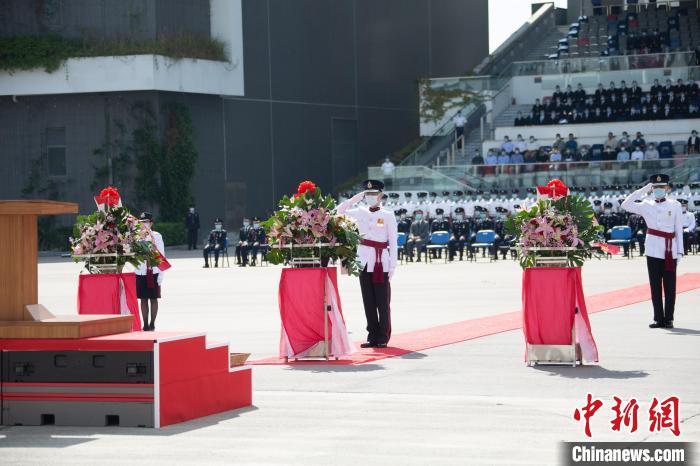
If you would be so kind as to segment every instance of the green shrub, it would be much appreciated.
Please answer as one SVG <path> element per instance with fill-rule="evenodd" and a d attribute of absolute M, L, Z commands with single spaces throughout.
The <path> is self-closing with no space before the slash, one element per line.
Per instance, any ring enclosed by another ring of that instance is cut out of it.
<path fill-rule="evenodd" d="M 158 222 L 156 221 L 153 228 L 162 235 L 166 247 L 169 246 L 174 246 L 186 244 L 186 231 L 184 223 L 176 222 Z"/>
<path fill-rule="evenodd" d="M 65 252 L 70 250 L 69 239 L 73 232 L 73 226 L 56 226 L 47 224 L 40 219 L 38 230 L 39 251 L 61 251 Z"/>
<path fill-rule="evenodd" d="M 220 40 L 193 34 L 159 35 L 155 40 L 136 40 L 128 38 L 118 38 L 99 40 L 86 40 L 82 42 L 68 39 L 53 34 L 20 36 L 0 37 L 0 70 L 10 72 L 43 68 L 48 74 L 58 69 L 66 59 L 76 57 L 116 56 L 152 54 L 164 55 L 175 59 L 190 58 L 226 61 L 225 44 Z"/>

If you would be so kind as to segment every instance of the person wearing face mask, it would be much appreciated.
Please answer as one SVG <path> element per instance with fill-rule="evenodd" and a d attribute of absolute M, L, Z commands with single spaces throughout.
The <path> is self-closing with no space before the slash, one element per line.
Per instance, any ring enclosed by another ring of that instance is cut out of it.
<path fill-rule="evenodd" d="M 439 231 L 447 231 L 449 234 L 451 230 L 449 222 L 445 217 L 445 212 L 443 208 L 435 208 L 435 215 L 430 225 L 430 229 L 431 233 Z M 431 258 L 441 258 L 442 251 L 438 249 L 439 250 L 431 250 Z"/>
<path fill-rule="evenodd" d="M 256 266 L 256 261 L 258 252 L 266 253 L 266 234 L 265 229 L 261 226 L 259 217 L 254 217 L 252 226 L 253 234 L 252 232 L 253 240 L 251 248 L 250 263 L 251 266 Z"/>
<path fill-rule="evenodd" d="M 455 216 L 452 223 L 450 239 L 448 243 L 449 261 L 453 261 L 457 252 L 459 252 L 459 260 L 462 261 L 465 246 L 470 235 L 469 222 L 465 215 L 465 210 L 462 206 L 455 209 Z"/>
<path fill-rule="evenodd" d="M 393 212 L 381 206 L 384 184 L 377 180 L 365 180 L 363 183 L 364 191 L 341 203 L 337 208 L 337 212 L 355 218 L 362 238 L 357 251 L 361 269 L 360 276 L 360 285 L 367 323 L 368 338 L 366 342 L 361 344 L 362 348 L 378 347 L 383 348 L 387 346 L 391 336 L 391 311 L 390 307 L 391 291 L 390 283 L 398 263 L 397 232 L 397 223 Z M 363 199 L 365 205 L 355 206 Z"/>
<path fill-rule="evenodd" d="M 666 197 L 670 189 L 669 176 L 664 174 L 651 175 L 649 184 L 629 195 L 623 202 L 621 207 L 629 212 L 643 217 L 647 227 L 645 249 L 654 313 L 654 322 L 648 326 L 651 328 L 673 328 L 676 288 L 676 274 L 677 264 L 683 256 L 683 216 L 681 206 L 678 201 Z M 652 194 L 652 199 L 644 198 L 647 194 Z M 662 290 L 665 297 L 665 303 L 662 299 Z"/>
<path fill-rule="evenodd" d="M 694 213 L 688 211 L 688 199 L 680 199 L 677 201 L 681 204 L 682 210 L 683 243 L 684 245 L 684 254 L 688 254 L 691 248 L 691 245 L 695 243 L 696 235 L 696 221 Z"/>
<path fill-rule="evenodd" d="M 214 228 L 210 233 L 207 243 L 203 249 L 203 255 L 205 264 L 203 268 L 209 268 L 209 256 L 212 251 L 214 254 L 215 260 L 214 267 L 218 267 L 218 261 L 220 253 L 225 247 L 227 232 L 223 228 L 223 223 L 221 218 L 216 218 L 214 224 Z"/>
<path fill-rule="evenodd" d="M 246 217 L 243 221 L 242 227 L 239 231 L 239 240 L 235 249 L 237 264 L 241 267 L 248 265 L 249 256 L 252 246 L 255 240 L 255 233 L 251 225 L 250 219 Z"/>
<path fill-rule="evenodd" d="M 185 224 L 187 232 L 187 238 L 188 250 L 196 249 L 197 241 L 198 231 L 200 227 L 200 223 L 199 214 L 195 210 L 195 206 L 191 205 L 185 219 Z"/>
<path fill-rule="evenodd" d="M 152 267 L 148 262 L 141 262 L 135 270 L 136 278 L 136 291 L 137 297 L 140 301 L 140 305 L 143 323 L 143 331 L 153 331 L 155 328 L 155 322 L 158 311 L 158 300 L 161 296 L 161 286 L 163 279 L 163 271 L 158 267 Z M 156 249 L 159 253 L 164 255 L 165 250 L 162 235 L 153 229 L 153 215 L 148 212 L 143 212 L 140 216 L 140 220 L 143 226 L 149 230 L 149 241 L 153 243 Z"/>
<path fill-rule="evenodd" d="M 430 227 L 428 222 L 425 218 L 422 209 L 416 209 L 414 213 L 414 220 L 411 226 L 410 233 L 407 241 L 408 261 L 413 263 L 414 257 L 414 253 L 417 249 L 418 254 L 417 262 L 421 262 L 421 253 L 426 251 L 426 246 L 428 242 L 430 234 Z"/>

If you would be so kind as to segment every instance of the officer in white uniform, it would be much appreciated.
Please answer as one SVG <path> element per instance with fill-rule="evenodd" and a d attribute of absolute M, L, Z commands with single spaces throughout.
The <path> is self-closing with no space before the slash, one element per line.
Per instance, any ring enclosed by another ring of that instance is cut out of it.
<path fill-rule="evenodd" d="M 682 218 L 684 250 L 684 254 L 689 254 L 691 247 L 695 240 L 696 223 L 695 214 L 692 212 L 688 211 L 688 205 L 689 203 L 687 199 L 678 199 L 678 201 L 682 207 Z"/>
<path fill-rule="evenodd" d="M 163 279 L 163 273 L 157 266 L 153 267 L 149 264 L 141 261 L 135 271 L 136 279 L 136 289 L 137 297 L 140 301 L 140 305 L 143 323 L 143 331 L 151 331 L 155 330 L 155 322 L 158 311 L 158 301 L 161 297 L 161 286 Z M 165 254 L 164 242 L 160 233 L 152 229 L 153 221 L 153 215 L 148 212 L 143 212 L 140 216 L 140 220 L 142 224 L 150 233 L 148 241 L 153 242 L 158 252 Z M 149 318 L 149 303 L 150 305 L 150 321 Z"/>
<path fill-rule="evenodd" d="M 654 313 L 654 322 L 648 326 L 651 328 L 673 328 L 673 323 L 676 292 L 676 274 L 677 262 L 683 257 L 683 218 L 681 206 L 678 201 L 667 198 L 667 194 L 670 189 L 669 176 L 664 174 L 657 174 L 650 177 L 650 183 L 629 195 L 623 202 L 621 207 L 629 212 L 643 217 L 648 228 L 645 243 L 645 249 Z M 665 296 L 665 304 L 662 300 L 662 288 Z M 644 198 L 647 194 L 652 194 L 652 198 Z"/>
<path fill-rule="evenodd" d="M 376 347 L 382 348 L 387 346 L 391 335 L 390 299 L 391 295 L 390 281 L 396 268 L 398 256 L 397 239 L 398 234 L 396 218 L 393 212 L 381 207 L 383 183 L 377 180 L 366 180 L 363 184 L 365 190 L 339 205 L 336 212 L 353 217 L 357 222 L 362 239 L 358 249 L 358 256 L 361 268 L 360 283 L 367 322 L 368 339 L 366 343 L 361 344 L 361 348 Z M 362 206 L 356 206 L 363 198 L 366 203 Z"/>

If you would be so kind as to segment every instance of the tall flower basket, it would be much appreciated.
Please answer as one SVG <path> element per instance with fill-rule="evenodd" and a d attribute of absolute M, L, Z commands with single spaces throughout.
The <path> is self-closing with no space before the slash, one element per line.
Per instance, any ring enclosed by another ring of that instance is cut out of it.
<path fill-rule="evenodd" d="M 263 225 L 266 229 L 270 251 L 267 256 L 270 263 L 288 265 L 282 272 L 278 292 L 281 323 L 279 355 L 283 360 L 309 358 L 338 358 L 352 353 L 354 349 L 345 325 L 337 283 L 337 270 L 332 267 L 326 267 L 331 260 L 340 262 L 350 275 L 359 275 L 356 252 L 360 237 L 358 228 L 353 219 L 337 213 L 335 200 L 329 196 L 323 196 L 320 189 L 308 180 L 300 184 L 296 193 L 291 197 L 285 196 L 279 203 L 279 208 Z"/>
<path fill-rule="evenodd" d="M 296 194 L 290 197 L 284 196 L 279 203 L 279 207 L 268 220 L 262 223 L 267 233 L 270 250 L 267 257 L 270 264 L 285 264 L 296 268 L 326 266 L 331 260 L 339 261 L 347 272 L 352 275 L 359 275 L 357 260 L 357 246 L 360 240 L 359 229 L 353 219 L 335 212 L 336 202 L 331 196 L 324 196 L 319 188 L 309 181 L 300 183 Z"/>
<path fill-rule="evenodd" d="M 90 273 L 120 273 L 125 265 L 129 263 L 135 266 L 142 262 L 148 262 L 156 267 L 160 262 L 162 258 L 150 240 L 150 233 L 122 204 L 117 188 L 109 187 L 104 189 L 95 198 L 98 210 L 90 215 L 79 216 L 73 229 L 73 236 L 69 238 L 73 261 L 85 263 L 85 270 Z"/>
<path fill-rule="evenodd" d="M 505 223 L 505 230 L 516 238 L 520 264 L 523 269 L 523 328 L 526 345 L 526 361 L 528 365 L 543 364 L 565 364 L 575 366 L 584 360 L 597 361 L 598 355 L 588 318 L 582 286 L 581 265 L 594 254 L 594 245 L 602 228 L 597 224 L 592 207 L 586 198 L 576 195 L 569 195 L 568 189 L 560 180 L 552 180 L 545 186 L 538 187 L 540 198 L 532 205 L 519 211 L 508 217 Z"/>
<path fill-rule="evenodd" d="M 515 237 L 520 263 L 523 268 L 534 267 L 581 267 L 586 259 L 593 257 L 594 244 L 603 228 L 597 223 L 591 203 L 581 195 L 568 195 L 568 189 L 560 180 L 553 180 L 543 187 L 537 187 L 541 197 L 531 206 L 520 210 L 507 218 L 504 225 L 507 232 Z"/>

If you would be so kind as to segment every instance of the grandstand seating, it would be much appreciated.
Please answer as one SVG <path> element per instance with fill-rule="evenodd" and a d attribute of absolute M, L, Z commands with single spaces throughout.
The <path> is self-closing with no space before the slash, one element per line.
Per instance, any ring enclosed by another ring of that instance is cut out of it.
<path fill-rule="evenodd" d="M 673 51 L 692 50 L 700 44 L 700 23 L 697 9 L 669 8 L 665 6 L 661 8 L 630 8 L 626 11 L 620 11 L 610 14 L 604 14 L 588 17 L 580 17 L 578 21 L 571 24 L 565 37 L 560 39 L 556 53 L 550 54 L 549 58 L 553 59 L 574 57 L 609 56 L 631 54 L 649 54 Z"/>

